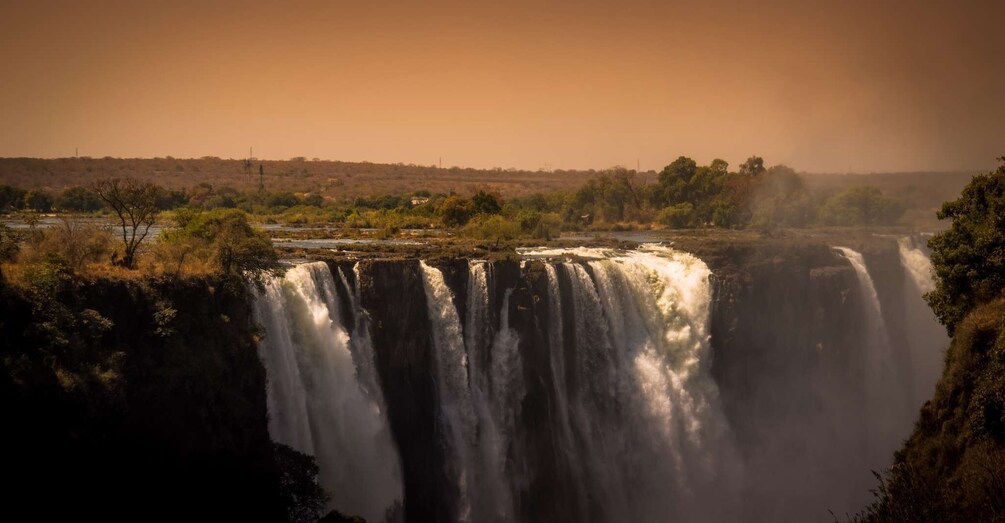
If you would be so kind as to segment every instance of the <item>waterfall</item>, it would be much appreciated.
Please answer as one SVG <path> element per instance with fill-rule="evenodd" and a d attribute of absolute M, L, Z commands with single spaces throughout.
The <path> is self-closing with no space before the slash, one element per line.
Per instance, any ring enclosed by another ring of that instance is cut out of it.
<path fill-rule="evenodd" d="M 710 372 L 709 322 L 711 295 L 708 266 L 693 256 L 653 246 L 630 252 L 579 249 L 572 251 L 529 251 L 530 256 L 587 258 L 587 262 L 545 262 L 549 290 L 551 358 L 559 399 L 558 423 L 562 441 L 574 440 L 579 444 L 562 452 L 574 461 L 569 468 L 582 474 L 587 497 L 578 502 L 591 508 L 591 519 L 605 521 L 727 520 L 736 516 L 742 472 L 730 430 L 719 404 L 718 391 Z M 563 359 L 561 308 L 573 307 L 575 346 L 572 361 Z M 557 269 L 569 275 L 572 303 L 562 301 Z"/>
<path fill-rule="evenodd" d="M 453 301 L 453 295 L 446 283 L 440 270 L 430 266 L 423 261 L 420 266 L 433 336 L 434 358 L 436 367 L 434 377 L 439 397 L 440 422 L 446 435 L 450 462 L 445 464 L 448 474 L 454 479 L 458 498 L 457 515 L 458 521 L 472 521 L 471 493 L 478 490 L 471 487 L 476 473 L 471 454 L 476 450 L 477 424 L 468 377 L 468 361 L 460 319 Z"/>
<path fill-rule="evenodd" d="M 521 399 L 521 372 L 517 348 L 518 338 L 508 325 L 509 289 L 503 298 L 499 331 L 493 333 L 490 310 L 489 265 L 482 261 L 470 261 L 469 270 L 466 326 L 462 329 L 452 293 L 445 283 L 442 272 L 424 262 L 420 263 L 433 335 L 437 389 L 439 393 L 442 424 L 454 462 L 450 468 L 459 496 L 457 515 L 459 521 L 513 521 L 514 515 L 510 483 L 507 479 L 508 450 L 516 429 L 515 413 Z"/>
<path fill-rule="evenodd" d="M 868 462 L 876 467 L 887 466 L 892 458 L 892 453 L 903 438 L 907 436 L 915 413 L 906 396 L 910 385 L 901 382 L 903 373 L 898 373 L 877 291 L 862 254 L 847 247 L 835 247 L 849 262 L 854 268 L 865 307 L 864 312 L 867 328 L 863 335 L 863 344 L 866 352 L 863 364 L 865 402 L 865 412 L 869 440 L 867 450 Z"/>
<path fill-rule="evenodd" d="M 934 273 L 931 262 L 923 247 L 913 237 L 903 237 L 898 240 L 898 248 L 901 264 L 905 272 L 905 309 L 908 323 L 911 327 L 907 335 L 907 339 L 910 351 L 913 382 L 913 396 L 912 401 L 915 407 L 919 407 L 932 396 L 937 381 L 941 372 L 944 351 L 948 347 L 950 340 L 945 330 L 939 323 L 933 312 L 923 300 L 923 295 L 935 289 Z"/>
<path fill-rule="evenodd" d="M 440 268 L 420 260 L 417 275 L 407 263 L 382 267 L 381 278 L 400 272 L 408 303 L 373 293 L 358 264 L 350 270 L 315 262 L 299 265 L 256 290 L 255 317 L 266 333 L 258 348 L 268 373 L 269 430 L 274 440 L 315 456 L 333 508 L 381 522 L 388 507 L 401 499 L 406 517 L 467 522 L 549 521 L 650 522 L 798 521 L 861 506 L 872 480 L 868 470 L 882 470 L 911 426 L 921 400 L 930 394 L 947 338 L 920 297 L 932 284 L 931 267 L 924 250 L 908 238 L 899 242 L 902 273 L 883 256 L 872 275 L 861 252 L 838 246 L 828 268 L 845 259 L 853 270 L 827 270 L 789 285 L 787 274 L 767 276 L 768 285 L 751 285 L 751 294 L 718 294 L 744 306 L 712 312 L 712 272 L 698 257 L 652 244 L 632 249 L 520 249 L 520 263 L 473 260 Z M 420 337 L 395 346 L 401 328 L 405 320 Z M 406 500 L 402 485 L 416 485 L 425 495 Z M 402 470 L 394 442 L 403 444 L 407 466 Z M 713 380 L 713 327 L 719 366 Z M 896 274 L 905 284 L 878 279 L 878 274 Z M 388 412 L 395 416 L 395 435 L 391 439 Z"/>
<path fill-rule="evenodd" d="M 389 432 L 382 398 L 370 365 L 358 365 L 355 360 L 372 361 L 372 351 L 362 314 L 356 311 L 357 324 L 349 331 L 341 324 L 336 284 L 327 265 L 322 261 L 294 266 L 281 278 L 268 279 L 261 290 L 256 289 L 255 320 L 265 329 L 265 336 L 259 341 L 258 350 L 267 372 L 267 394 L 270 434 L 273 440 L 315 457 L 319 468 L 319 482 L 330 495 L 330 508 L 362 515 L 370 521 L 381 521 L 387 508 L 403 497 L 398 456 Z"/>

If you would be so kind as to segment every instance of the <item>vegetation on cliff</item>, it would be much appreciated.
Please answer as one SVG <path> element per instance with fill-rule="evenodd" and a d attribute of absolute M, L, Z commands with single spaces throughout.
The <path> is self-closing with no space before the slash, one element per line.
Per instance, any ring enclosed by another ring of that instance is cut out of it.
<path fill-rule="evenodd" d="M 981 303 L 1005 296 L 1005 156 L 996 171 L 975 177 L 957 200 L 945 203 L 938 215 L 940 219 L 952 221 L 950 228 L 932 238 L 928 244 L 932 249 L 932 263 L 938 278 L 936 289 L 926 296 L 927 301 L 951 334 L 968 312 Z"/>
<path fill-rule="evenodd" d="M 913 433 L 895 457 L 895 465 L 881 479 L 874 503 L 855 519 L 872 523 L 1005 521 L 1005 220 L 1005 163 L 994 172 L 974 178 L 958 199 L 944 204 L 939 219 L 953 219 L 951 228 L 931 239 L 933 265 L 937 276 L 937 288 L 925 297 L 953 337 L 934 398 L 923 407 Z"/>
<path fill-rule="evenodd" d="M 895 458 L 895 463 L 885 476 L 881 476 L 875 502 L 857 517 L 856 521 L 875 523 L 925 522 L 936 521 L 950 523 L 1005 521 L 1005 299 L 977 307 L 958 324 L 952 344 L 946 355 L 946 366 L 933 399 L 923 407 L 914 431 Z"/>

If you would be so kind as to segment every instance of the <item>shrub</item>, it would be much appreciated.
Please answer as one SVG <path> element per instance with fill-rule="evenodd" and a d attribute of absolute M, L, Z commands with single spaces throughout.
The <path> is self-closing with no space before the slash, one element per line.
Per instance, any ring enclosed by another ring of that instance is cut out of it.
<path fill-rule="evenodd" d="M 157 250 L 163 262 L 175 266 L 180 273 L 186 258 L 196 258 L 224 274 L 231 275 L 246 273 L 256 277 L 264 273 L 274 273 L 280 271 L 278 256 L 269 238 L 261 232 L 254 229 L 248 221 L 246 214 L 238 210 L 215 210 L 207 212 L 184 213 L 180 216 L 178 229 L 163 232 L 160 242 L 164 244 Z"/>
<path fill-rule="evenodd" d="M 113 241 L 109 228 L 93 222 L 63 217 L 59 224 L 50 228 L 35 231 L 28 239 L 19 260 L 29 264 L 39 263 L 45 260 L 58 260 L 71 270 L 80 271 L 89 263 L 96 263 L 109 258 Z"/>
<path fill-rule="evenodd" d="M 663 225 L 674 228 L 683 228 L 689 226 L 693 209 L 693 205 L 689 202 L 685 202 L 664 208 L 657 215 L 657 221 Z"/>
<path fill-rule="evenodd" d="M 480 215 L 470 222 L 463 228 L 462 233 L 465 236 L 485 240 L 493 240 L 497 242 L 503 240 L 511 240 L 521 236 L 522 231 L 520 223 L 509 220 L 499 215 Z"/>

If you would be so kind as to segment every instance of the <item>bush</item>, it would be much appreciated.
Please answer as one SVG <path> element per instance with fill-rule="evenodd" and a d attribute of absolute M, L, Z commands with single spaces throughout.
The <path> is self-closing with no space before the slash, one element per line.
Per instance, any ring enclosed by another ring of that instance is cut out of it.
<path fill-rule="evenodd" d="M 49 228 L 35 231 L 28 239 L 19 260 L 28 264 L 40 263 L 45 260 L 58 260 L 71 270 L 80 271 L 89 263 L 95 263 L 109 259 L 113 242 L 109 228 L 96 223 L 64 217 L 60 220 L 60 224 Z"/>
<path fill-rule="evenodd" d="M 685 202 L 664 208 L 657 215 L 657 221 L 661 224 L 673 228 L 683 228 L 689 226 L 691 222 L 691 217 L 693 209 L 693 205 L 689 202 Z"/>
<path fill-rule="evenodd" d="M 246 214 L 238 210 L 215 210 L 207 212 L 186 212 L 176 217 L 180 228 L 163 232 L 160 242 L 164 244 L 157 251 L 163 262 L 175 266 L 179 273 L 187 258 L 199 259 L 216 270 L 228 275 L 247 273 L 256 277 L 264 273 L 277 273 L 280 269 L 277 254 L 269 238 L 259 231 L 255 230 L 248 221 Z"/>
<path fill-rule="evenodd" d="M 499 215 L 480 215 L 466 225 L 461 232 L 465 236 L 485 240 L 492 240 L 497 242 L 503 240 L 511 240 L 520 237 L 522 232 L 520 223 L 509 220 Z"/>

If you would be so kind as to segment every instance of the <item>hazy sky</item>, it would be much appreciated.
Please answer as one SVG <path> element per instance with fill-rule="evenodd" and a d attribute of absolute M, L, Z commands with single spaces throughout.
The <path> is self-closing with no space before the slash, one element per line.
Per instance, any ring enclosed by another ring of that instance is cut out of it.
<path fill-rule="evenodd" d="M 720 156 L 734 165 L 753 153 L 800 170 L 837 172 L 990 168 L 1005 151 L 1005 2 L 798 1 L 794 2 L 476 2 L 208 2 L 0 1 L 0 156 L 72 157 L 75 147 L 88 156 L 244 157 L 253 145 L 257 157 L 278 159 L 296 156 L 411 163 L 490 167 L 606 168 L 615 165 L 658 169 L 681 154 L 703 163 Z"/>

